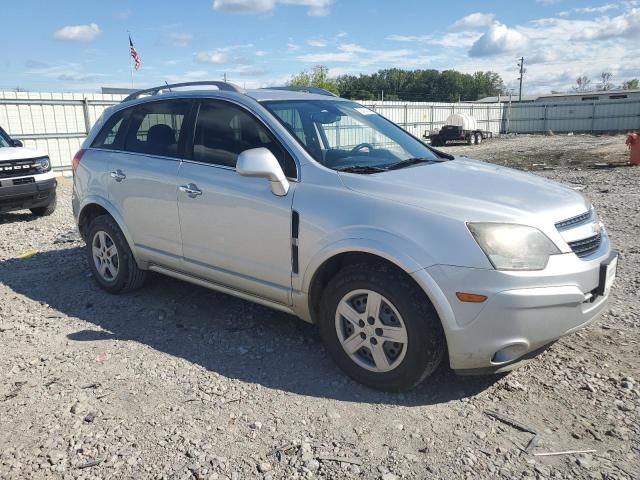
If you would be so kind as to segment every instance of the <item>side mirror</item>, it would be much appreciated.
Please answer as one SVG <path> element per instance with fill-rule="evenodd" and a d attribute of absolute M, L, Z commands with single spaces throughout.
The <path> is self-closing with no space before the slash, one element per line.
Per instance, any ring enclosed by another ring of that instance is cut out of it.
<path fill-rule="evenodd" d="M 288 193 L 289 187 L 289 183 L 278 161 L 271 151 L 266 148 L 257 148 L 244 151 L 237 157 L 236 170 L 241 176 L 265 178 L 269 180 L 272 193 L 278 196 L 284 196 Z"/>
<path fill-rule="evenodd" d="M 22 147 L 24 146 L 22 141 L 21 140 L 13 139 L 13 146 L 16 147 Z"/>

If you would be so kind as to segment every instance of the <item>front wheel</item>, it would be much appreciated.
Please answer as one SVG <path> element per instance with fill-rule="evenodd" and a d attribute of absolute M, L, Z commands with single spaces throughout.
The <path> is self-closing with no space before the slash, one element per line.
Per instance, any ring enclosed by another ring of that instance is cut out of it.
<path fill-rule="evenodd" d="M 53 214 L 56 208 L 57 204 L 57 197 L 55 191 L 54 191 L 51 196 L 49 204 L 42 207 L 31 208 L 30 210 L 33 215 L 41 217 L 46 216 Z"/>
<path fill-rule="evenodd" d="M 445 348 L 444 334 L 437 314 L 425 294 L 411 281 L 402 274 L 384 266 L 375 267 L 367 264 L 357 264 L 342 269 L 329 283 L 324 291 L 320 319 L 320 332 L 331 355 L 338 365 L 356 381 L 377 389 L 389 391 L 403 391 L 415 387 L 436 369 L 444 356 Z"/>

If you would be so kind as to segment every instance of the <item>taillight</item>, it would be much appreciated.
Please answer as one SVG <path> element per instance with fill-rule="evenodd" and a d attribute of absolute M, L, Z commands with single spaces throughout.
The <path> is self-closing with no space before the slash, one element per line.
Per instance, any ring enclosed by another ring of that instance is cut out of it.
<path fill-rule="evenodd" d="M 81 160 L 86 150 L 84 149 L 80 149 L 74 156 L 72 162 L 72 170 L 74 177 L 75 175 Z"/>

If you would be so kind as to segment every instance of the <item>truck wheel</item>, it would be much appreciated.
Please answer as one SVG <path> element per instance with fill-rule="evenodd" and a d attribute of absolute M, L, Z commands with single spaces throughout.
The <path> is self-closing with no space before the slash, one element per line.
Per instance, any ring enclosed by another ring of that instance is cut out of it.
<path fill-rule="evenodd" d="M 476 138 L 474 134 L 470 134 L 467 138 L 467 141 L 468 145 L 474 145 L 475 143 Z"/>
<path fill-rule="evenodd" d="M 38 207 L 30 209 L 31 213 L 36 216 L 42 217 L 43 216 L 48 216 L 54 213 L 57 205 L 57 197 L 55 192 L 51 195 L 50 203 L 47 205 L 42 207 Z"/>
<path fill-rule="evenodd" d="M 90 224 L 87 237 L 87 254 L 90 268 L 96 280 L 101 287 L 111 293 L 124 293 L 140 288 L 146 279 L 146 271 L 140 269 L 137 264 L 124 235 L 113 218 L 107 215 L 102 215 L 95 218 Z"/>
<path fill-rule="evenodd" d="M 476 133 L 475 136 L 475 142 L 478 146 L 479 145 L 482 143 L 482 134 L 480 133 Z"/>
<path fill-rule="evenodd" d="M 401 391 L 411 389 L 420 383 L 438 367 L 445 353 L 445 339 L 438 315 L 425 294 L 405 276 L 385 266 L 374 266 L 364 263 L 345 267 L 330 281 L 323 293 L 319 322 L 321 335 L 331 356 L 342 370 L 355 380 L 373 388 L 388 391 Z"/>

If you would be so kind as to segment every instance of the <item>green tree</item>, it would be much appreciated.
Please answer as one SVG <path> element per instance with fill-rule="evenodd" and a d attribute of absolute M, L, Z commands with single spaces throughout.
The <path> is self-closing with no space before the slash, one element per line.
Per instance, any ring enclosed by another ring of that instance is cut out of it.
<path fill-rule="evenodd" d="M 473 74 L 467 74 L 452 70 L 440 72 L 434 69 L 409 71 L 398 69 L 385 69 L 372 74 L 364 75 L 343 75 L 336 79 L 341 95 L 346 98 L 362 100 L 373 100 L 380 99 L 384 91 L 384 98 L 388 100 L 417 101 L 436 101 L 449 102 L 461 100 L 470 101 L 489 96 L 498 95 L 504 87 L 501 77 L 496 72 L 477 72 Z"/>
<path fill-rule="evenodd" d="M 640 83 L 639 79 L 632 79 L 627 81 L 623 82 L 622 87 L 623 90 L 628 90 L 639 89 L 640 87 Z"/>
<path fill-rule="evenodd" d="M 288 83 L 289 86 L 308 87 L 314 87 L 324 89 L 336 94 L 339 95 L 340 93 L 336 80 L 329 78 L 328 73 L 328 67 L 321 65 L 317 65 L 310 71 L 304 71 L 296 75 L 293 75 Z"/>

